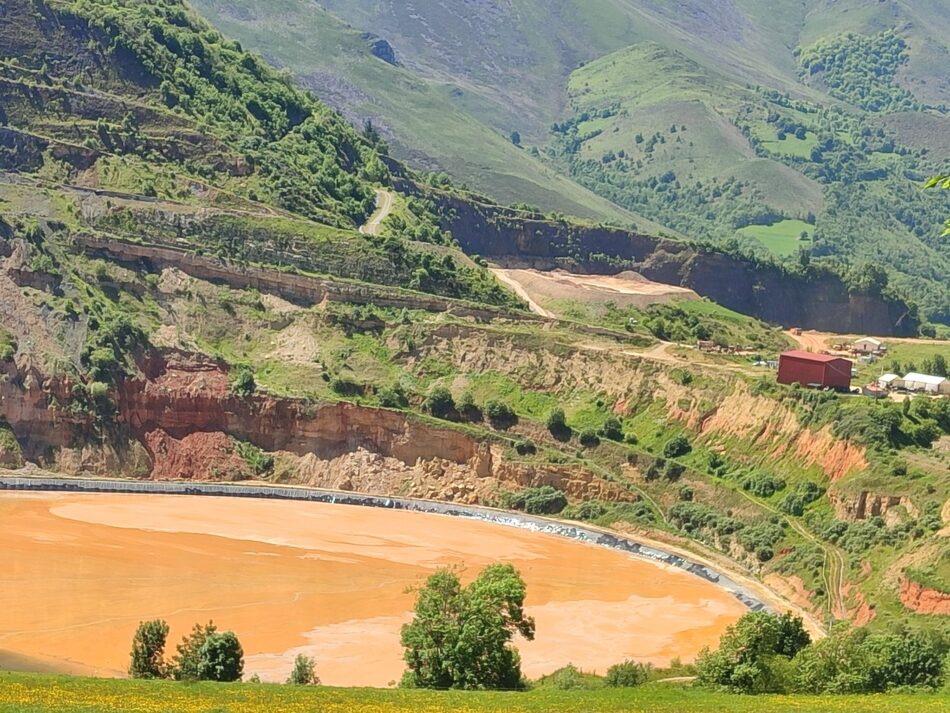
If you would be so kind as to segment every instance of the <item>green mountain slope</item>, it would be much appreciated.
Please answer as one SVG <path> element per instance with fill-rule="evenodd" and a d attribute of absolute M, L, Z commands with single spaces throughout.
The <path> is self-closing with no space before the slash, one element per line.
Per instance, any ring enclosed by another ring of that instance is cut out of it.
<path fill-rule="evenodd" d="M 801 249 L 814 258 L 848 263 L 883 261 L 896 285 L 910 293 L 932 320 L 950 321 L 950 255 L 940 234 L 949 199 L 920 191 L 921 180 L 944 161 L 949 133 L 950 14 L 940 0 L 819 0 L 776 4 L 762 0 L 670 1 L 616 0 L 493 3 L 449 1 L 408 7 L 389 2 L 326 0 L 321 7 L 290 0 L 266 17 L 249 2 L 197 0 L 199 10 L 292 69 L 301 81 L 342 88 L 333 103 L 355 117 L 371 117 L 397 130 L 401 154 L 422 165 L 439 167 L 493 195 L 535 202 L 547 209 L 551 193 L 542 196 L 511 174 L 512 147 L 502 138 L 517 130 L 528 152 L 620 207 L 693 237 L 738 241 L 742 248 L 795 259 Z M 360 30 L 388 39 L 400 67 L 394 67 L 368 55 Z M 351 55 L 326 38 L 337 17 L 349 25 L 358 45 Z M 564 193 L 560 211 L 576 213 L 578 200 Z"/>
<path fill-rule="evenodd" d="M 387 63 L 371 54 L 371 38 L 311 3 L 298 0 L 281 0 L 264 6 L 251 0 L 198 0 L 192 4 L 221 29 L 294 73 L 302 84 L 330 102 L 358 126 L 369 118 L 384 135 L 397 156 L 410 160 L 417 168 L 449 172 L 455 179 L 505 202 L 522 202 L 586 218 L 611 221 L 656 230 L 656 226 L 581 187 L 511 142 L 508 131 L 502 132 L 498 126 L 518 124 L 516 108 L 502 106 L 479 88 L 440 74 L 425 75 L 409 67 Z M 486 111 L 500 111 L 508 117 L 499 124 L 486 115 Z"/>
<path fill-rule="evenodd" d="M 464 260 L 459 250 L 444 260 L 445 248 L 360 234 L 355 229 L 375 208 L 374 183 L 389 181 L 389 172 L 375 147 L 332 110 L 204 23 L 181 3 L 105 3 L 88 1 L 39 3 L 34 13 L 25 0 L 10 0 L 3 8 L 7 21 L 0 23 L 0 168 L 59 193 L 51 211 L 38 211 L 62 230 L 136 241 L 142 238 L 208 252 L 229 259 L 248 260 L 488 302 L 511 305 L 517 301 L 482 268 Z M 0 190 L 10 213 L 30 215 L 36 206 L 22 195 L 22 178 Z M 128 200 L 101 210 L 83 210 L 77 196 L 93 194 Z"/>

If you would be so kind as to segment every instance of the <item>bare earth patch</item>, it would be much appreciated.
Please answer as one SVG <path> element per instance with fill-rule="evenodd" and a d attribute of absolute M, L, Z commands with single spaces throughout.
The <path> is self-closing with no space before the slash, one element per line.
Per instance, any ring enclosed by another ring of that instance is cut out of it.
<path fill-rule="evenodd" d="M 561 270 L 545 271 L 530 269 L 515 269 L 495 268 L 491 271 L 503 282 L 513 288 L 522 297 L 528 301 L 534 311 L 545 316 L 554 316 L 543 305 L 551 301 L 568 300 L 589 304 L 611 302 L 621 307 L 629 306 L 643 309 L 657 303 L 665 303 L 675 299 L 700 299 L 694 291 L 682 287 L 654 282 L 635 272 L 625 271 L 613 276 L 576 274 Z"/>

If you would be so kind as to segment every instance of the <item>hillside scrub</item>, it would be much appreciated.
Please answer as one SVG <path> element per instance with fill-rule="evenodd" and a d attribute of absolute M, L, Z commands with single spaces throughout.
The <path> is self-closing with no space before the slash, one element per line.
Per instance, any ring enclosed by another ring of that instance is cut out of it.
<path fill-rule="evenodd" d="M 548 485 L 535 488 L 530 488 L 514 493 L 505 494 L 500 499 L 500 503 L 503 508 L 523 511 L 529 514 L 538 515 L 551 515 L 560 513 L 568 506 L 568 500 L 563 492 Z"/>
<path fill-rule="evenodd" d="M 844 694 L 851 693 L 880 693 L 903 688 L 933 689 L 942 685 L 947 644 L 940 636 L 905 630 L 896 633 L 854 629 L 845 624 L 835 626 L 829 636 L 813 642 L 802 627 L 801 620 L 786 614 L 779 616 L 763 613 L 751 613 L 745 615 L 723 635 L 716 651 L 703 650 L 696 664 L 699 685 L 739 693 L 753 694 L 772 693 Z"/>

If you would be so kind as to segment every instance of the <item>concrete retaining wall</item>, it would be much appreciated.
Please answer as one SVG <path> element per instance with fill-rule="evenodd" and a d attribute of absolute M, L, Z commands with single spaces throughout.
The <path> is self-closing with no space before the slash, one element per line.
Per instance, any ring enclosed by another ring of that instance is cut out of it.
<path fill-rule="evenodd" d="M 58 492 L 152 494 L 233 497 L 291 500 L 394 509 L 467 518 L 564 537 L 622 551 L 632 556 L 673 566 L 705 579 L 730 593 L 752 611 L 771 610 L 756 595 L 726 576 L 706 566 L 643 544 L 629 538 L 586 527 L 545 518 L 480 507 L 430 501 L 284 486 L 250 485 L 223 483 L 196 483 L 38 477 L 0 476 L 0 490 Z"/>

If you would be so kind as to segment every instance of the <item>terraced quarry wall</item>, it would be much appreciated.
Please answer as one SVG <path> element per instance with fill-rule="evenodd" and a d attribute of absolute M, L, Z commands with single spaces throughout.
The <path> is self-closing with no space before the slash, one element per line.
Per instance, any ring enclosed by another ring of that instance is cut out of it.
<path fill-rule="evenodd" d="M 432 193 L 428 196 L 440 203 L 443 229 L 450 230 L 466 252 L 487 257 L 501 263 L 550 269 L 558 264 L 582 272 L 614 274 L 631 268 L 651 280 L 688 288 L 730 309 L 778 324 L 830 331 L 911 336 L 917 333 L 918 323 L 903 302 L 880 296 L 851 292 L 839 276 L 815 270 L 809 277 L 786 272 L 771 264 L 756 264 L 725 253 L 709 251 L 686 242 L 648 236 L 617 228 L 560 222 L 443 193 Z"/>

